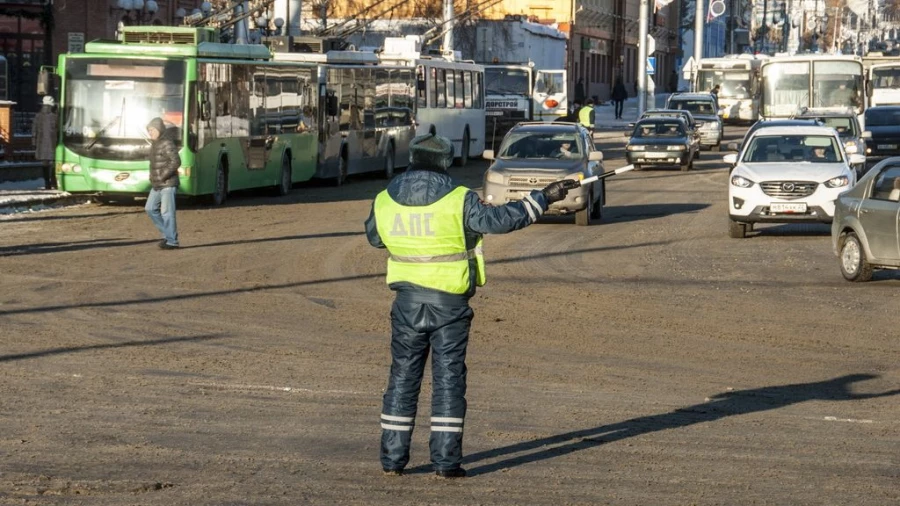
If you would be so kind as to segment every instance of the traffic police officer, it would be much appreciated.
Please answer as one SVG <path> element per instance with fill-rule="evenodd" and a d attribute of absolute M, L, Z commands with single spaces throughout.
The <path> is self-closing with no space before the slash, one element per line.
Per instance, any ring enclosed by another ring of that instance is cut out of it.
<path fill-rule="evenodd" d="M 485 281 L 482 235 L 488 233 L 506 233 L 523 228 L 535 222 L 551 203 L 564 199 L 569 189 L 579 186 L 575 180 L 556 181 L 540 191 L 534 190 L 522 200 L 495 207 L 483 203 L 475 192 L 455 182 L 446 171 L 452 161 L 453 147 L 447 138 L 429 134 L 416 137 L 410 143 L 410 168 L 390 182 L 387 189 L 378 194 L 365 224 L 368 240 L 373 246 L 388 249 L 387 283 L 396 293 L 391 312 L 392 335 L 391 344 L 392 363 L 388 385 L 383 397 L 380 456 L 383 471 L 389 475 L 400 475 L 409 461 L 410 444 L 417 411 L 417 404 L 426 360 L 431 349 L 433 385 L 430 443 L 431 461 L 436 475 L 445 478 L 461 478 L 467 473 L 461 467 L 463 430 L 466 411 L 466 349 L 473 312 L 468 301 Z"/>
<path fill-rule="evenodd" d="M 594 130 L 595 116 L 594 102 L 593 99 L 587 99 L 585 104 L 578 112 L 578 117 L 579 123 L 591 132 Z"/>

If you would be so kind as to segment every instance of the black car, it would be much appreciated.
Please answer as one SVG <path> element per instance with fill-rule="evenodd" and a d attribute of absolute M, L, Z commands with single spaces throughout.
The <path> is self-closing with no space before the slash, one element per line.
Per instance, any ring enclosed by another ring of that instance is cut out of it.
<path fill-rule="evenodd" d="M 866 109 L 864 120 L 866 131 L 871 132 L 871 137 L 866 143 L 866 155 L 869 162 L 873 159 L 900 155 L 900 106 L 876 106 Z"/>
<path fill-rule="evenodd" d="M 648 166 L 679 166 L 682 171 L 686 171 L 693 167 L 693 162 L 697 152 L 698 146 L 684 119 L 680 118 L 656 117 L 639 120 L 635 125 L 633 132 L 624 134 L 631 137 L 626 145 L 626 160 L 638 169 Z"/>

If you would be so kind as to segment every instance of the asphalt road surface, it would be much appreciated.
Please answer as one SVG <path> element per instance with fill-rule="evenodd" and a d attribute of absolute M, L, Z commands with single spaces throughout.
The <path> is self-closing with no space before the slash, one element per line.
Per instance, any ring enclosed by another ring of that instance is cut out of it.
<path fill-rule="evenodd" d="M 232 196 L 225 207 L 182 206 L 178 213 L 182 249 L 159 251 L 155 230 L 139 205 L 88 205 L 0 219 L 0 504 L 87 505 L 361 504 L 505 504 L 783 504 L 900 505 L 900 273 L 881 270 L 870 283 L 854 284 L 842 280 L 826 225 L 776 225 L 761 227 L 744 241 L 727 238 L 727 172 L 719 154 L 705 152 L 693 171 L 645 170 L 611 178 L 602 222 L 577 228 L 572 218 L 550 218 L 514 234 L 487 237 L 488 283 L 472 301 L 476 314 L 469 350 L 469 386 L 465 449 L 469 478 L 447 482 L 431 475 L 427 448 L 430 381 L 424 384 L 409 473 L 396 479 L 382 476 L 378 459 L 379 415 L 388 373 L 391 294 L 384 283 L 385 252 L 369 247 L 362 230 L 372 199 L 386 184 L 378 178 L 354 178 L 346 187 L 304 186 L 281 198 L 262 192 Z M 623 165 L 623 136 L 602 138 L 607 171 Z M 478 188 L 485 161 L 452 171 L 464 184 Z"/>

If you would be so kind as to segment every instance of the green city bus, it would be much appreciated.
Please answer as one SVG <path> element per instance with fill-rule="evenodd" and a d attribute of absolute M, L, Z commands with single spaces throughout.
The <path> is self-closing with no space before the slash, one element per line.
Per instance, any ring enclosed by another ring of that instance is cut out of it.
<path fill-rule="evenodd" d="M 145 127 L 152 118 L 161 117 L 169 128 L 177 128 L 181 159 L 179 195 L 201 197 L 219 206 L 230 191 L 271 187 L 281 194 L 288 193 L 294 183 L 308 180 L 315 174 L 318 154 L 318 106 L 317 67 L 314 63 L 272 62 L 270 51 L 263 45 L 220 43 L 214 28 L 139 26 L 124 28 L 118 41 L 95 41 L 85 44 L 85 53 L 60 55 L 57 68 L 48 70 L 38 88 L 47 91 L 50 71 L 59 75 L 59 136 L 55 166 L 59 189 L 74 193 L 91 193 L 101 200 L 127 196 L 140 196 L 149 192 L 148 159 L 150 142 Z"/>

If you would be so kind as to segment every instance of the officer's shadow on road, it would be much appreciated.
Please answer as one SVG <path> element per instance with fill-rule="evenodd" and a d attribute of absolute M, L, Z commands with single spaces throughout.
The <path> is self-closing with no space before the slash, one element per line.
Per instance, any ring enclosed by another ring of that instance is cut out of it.
<path fill-rule="evenodd" d="M 521 465 L 558 457 L 577 451 L 584 450 L 650 433 L 687 427 L 697 424 L 712 422 L 728 417 L 762 412 L 812 400 L 829 401 L 850 401 L 892 396 L 900 394 L 900 389 L 870 394 L 852 392 L 850 388 L 854 383 L 877 378 L 875 374 L 851 374 L 824 381 L 767 387 L 722 393 L 714 396 L 707 402 L 673 410 L 665 413 L 640 417 L 587 429 L 570 432 L 475 453 L 464 458 L 464 465 L 471 476 L 509 469 Z M 501 457 L 507 457 L 495 462 L 481 463 Z"/>
<path fill-rule="evenodd" d="M 227 336 L 220 334 L 210 334 L 208 335 L 182 337 L 173 337 L 151 340 L 132 341 L 102 344 L 53 348 L 38 351 L 16 354 L 0 355 L 0 362 L 5 362 L 19 360 L 34 359 L 49 356 L 81 352 L 85 352 L 110 349 L 166 345 L 187 342 L 198 342 L 221 339 Z"/>
<path fill-rule="evenodd" d="M 100 248 L 121 247 L 138 245 L 158 242 L 158 240 L 126 240 L 123 238 L 103 238 L 80 241 L 56 242 L 52 242 L 0 247 L 0 257 L 39 254 L 79 251 Z"/>
<path fill-rule="evenodd" d="M 621 206 L 607 206 L 603 208 L 602 222 L 608 222 L 612 223 L 636 221 L 647 219 L 659 218 L 672 215 L 697 212 L 711 206 L 710 204 L 694 203 L 662 203 L 658 204 L 625 205 Z"/>

